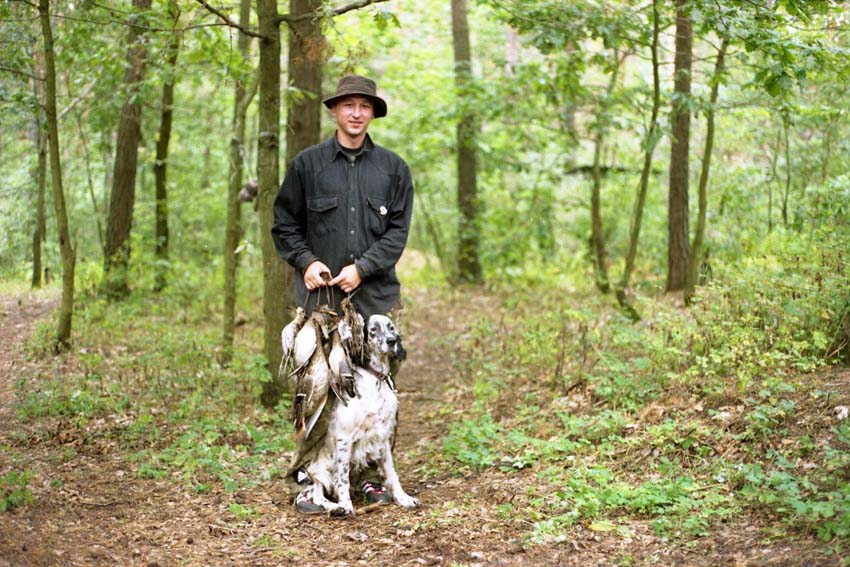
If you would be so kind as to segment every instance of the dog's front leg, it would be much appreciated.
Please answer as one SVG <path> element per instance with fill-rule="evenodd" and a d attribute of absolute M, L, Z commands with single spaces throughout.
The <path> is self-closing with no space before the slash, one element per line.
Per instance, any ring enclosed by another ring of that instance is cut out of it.
<path fill-rule="evenodd" d="M 319 506 L 324 510 L 330 513 L 336 508 L 336 504 L 325 497 L 322 485 L 318 482 L 314 482 L 312 486 L 305 491 L 306 496 L 314 503 Z"/>
<path fill-rule="evenodd" d="M 397 504 L 406 508 L 413 508 L 419 506 L 419 501 L 405 492 L 400 484 L 399 478 L 395 469 L 392 453 L 391 444 L 388 439 L 384 447 L 381 461 L 381 465 L 386 487 Z"/>
<path fill-rule="evenodd" d="M 338 507 L 330 513 L 333 516 L 345 516 L 353 514 L 354 510 L 350 494 L 350 478 L 349 480 L 352 446 L 352 440 L 350 436 L 338 436 L 336 440 L 334 457 L 335 461 L 336 476 L 335 481 L 338 500 Z"/>

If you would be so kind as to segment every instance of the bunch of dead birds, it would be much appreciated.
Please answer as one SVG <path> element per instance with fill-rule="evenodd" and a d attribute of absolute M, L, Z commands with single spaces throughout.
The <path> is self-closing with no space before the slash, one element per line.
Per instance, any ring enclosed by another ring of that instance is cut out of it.
<path fill-rule="evenodd" d="M 342 316 L 326 305 L 316 307 L 308 319 L 305 309 L 298 307 L 295 318 L 282 330 L 283 355 L 278 374 L 282 380 L 293 379 L 295 392 L 290 417 L 294 425 L 297 438 L 302 439 L 310 433 L 328 401 L 329 389 L 343 405 L 358 395 L 353 368 L 364 360 L 365 346 L 364 319 L 353 307 L 349 297 L 341 302 Z"/>

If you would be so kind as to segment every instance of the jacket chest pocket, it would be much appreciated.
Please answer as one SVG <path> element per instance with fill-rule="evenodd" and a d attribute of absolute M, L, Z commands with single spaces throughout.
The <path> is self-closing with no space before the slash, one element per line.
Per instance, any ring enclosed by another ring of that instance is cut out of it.
<path fill-rule="evenodd" d="M 335 221 L 335 212 L 338 207 L 338 197 L 334 196 L 307 199 L 308 218 L 307 229 L 309 235 L 319 237 L 326 235 L 336 230 L 337 224 Z"/>
<path fill-rule="evenodd" d="M 379 237 L 385 233 L 388 225 L 389 205 L 389 201 L 371 196 L 367 198 L 368 205 L 367 218 L 367 225 L 370 231 L 374 236 Z"/>

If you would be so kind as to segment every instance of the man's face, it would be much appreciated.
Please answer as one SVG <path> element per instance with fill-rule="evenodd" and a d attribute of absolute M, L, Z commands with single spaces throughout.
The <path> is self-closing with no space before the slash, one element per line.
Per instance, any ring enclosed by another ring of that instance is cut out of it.
<path fill-rule="evenodd" d="M 374 105 L 371 99 L 361 96 L 352 95 L 344 97 L 338 100 L 331 109 L 331 113 L 334 117 L 340 131 L 349 137 L 356 138 L 366 132 L 369 124 L 374 116 Z"/>

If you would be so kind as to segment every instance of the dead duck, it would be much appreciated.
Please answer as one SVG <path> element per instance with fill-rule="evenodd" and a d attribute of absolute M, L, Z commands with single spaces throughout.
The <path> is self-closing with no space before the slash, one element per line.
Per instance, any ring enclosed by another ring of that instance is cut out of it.
<path fill-rule="evenodd" d="M 307 320 L 306 312 L 303 308 L 297 307 L 295 316 L 291 322 L 284 327 L 281 333 L 282 355 L 278 375 L 282 381 L 289 377 L 293 370 L 292 366 L 295 347 L 296 337 L 304 325 Z"/>

